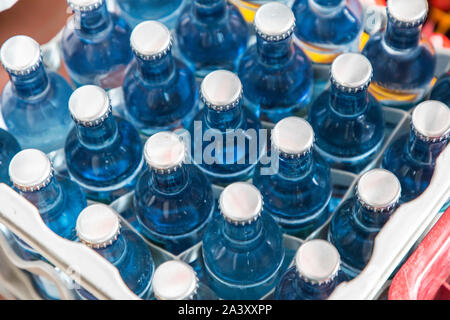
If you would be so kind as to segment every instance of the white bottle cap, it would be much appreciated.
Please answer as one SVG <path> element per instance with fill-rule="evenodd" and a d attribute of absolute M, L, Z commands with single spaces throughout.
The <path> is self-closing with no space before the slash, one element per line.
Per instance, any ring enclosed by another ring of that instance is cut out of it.
<path fill-rule="evenodd" d="M 171 34 L 167 27 L 163 24 L 157 21 L 144 21 L 136 26 L 131 33 L 130 41 L 132 49 L 137 56 L 145 60 L 150 60 L 159 59 L 166 55 L 171 49 L 172 45 Z"/>
<path fill-rule="evenodd" d="M 444 140 L 448 138 L 450 134 L 450 108 L 445 104 L 439 101 L 433 100 L 429 100 L 423 102 L 416 106 L 412 114 L 411 125 L 412 123 L 412 128 L 417 136 L 423 140 L 428 141 L 435 142 Z"/>
<path fill-rule="evenodd" d="M 182 166 L 186 156 L 186 147 L 177 134 L 167 131 L 159 132 L 150 137 L 145 144 L 144 149 L 144 157 L 146 162 L 150 169 L 154 170 L 161 173 L 170 173 Z"/>
<path fill-rule="evenodd" d="M 109 98 L 105 90 L 95 85 L 85 85 L 75 90 L 72 94 L 69 100 L 69 109 L 74 120 L 76 122 L 84 126 L 95 126 L 103 122 L 111 113 L 111 107 Z"/>
<path fill-rule="evenodd" d="M 293 117 L 288 117 L 281 120 L 276 124 L 271 133 L 271 139 L 273 147 L 286 157 L 299 157 L 310 151 L 314 142 L 314 131 L 310 124 L 305 120 L 301 118 L 292 116 Z"/>
<path fill-rule="evenodd" d="M 193 298 L 197 291 L 199 282 L 193 268 L 186 263 L 178 260 L 172 260 L 163 263 L 156 269 L 153 277 L 152 284 L 154 295 L 159 300 L 189 300 Z"/>
<path fill-rule="evenodd" d="M 7 72 L 17 75 L 26 75 L 32 72 L 38 68 L 42 61 L 41 49 L 38 43 L 30 37 L 23 35 L 17 35 L 19 36 L 14 36 L 5 41 L 0 50 L 0 59 L 3 66 Z"/>
<path fill-rule="evenodd" d="M 280 41 L 289 37 L 293 32 L 295 28 L 295 18 L 291 9 L 287 6 L 281 3 L 275 2 L 270 2 L 263 5 L 256 12 L 254 20 L 254 24 L 257 34 L 267 41 Z"/>
<path fill-rule="evenodd" d="M 409 27 L 418 26 L 422 24 L 425 20 L 427 16 L 428 10 L 428 4 L 426 0 L 387 0 L 387 13 L 390 20 L 394 23 L 402 26 Z"/>
<path fill-rule="evenodd" d="M 238 105 L 242 97 L 243 91 L 241 82 L 237 75 L 227 70 L 218 70 L 210 73 L 204 78 L 201 84 L 201 97 L 203 101 L 208 107 L 218 111 L 226 111 L 231 109 Z"/>
<path fill-rule="evenodd" d="M 338 56 L 333 62 L 331 68 L 331 82 L 340 90 L 352 93 L 353 92 L 357 92 L 363 90 L 369 86 L 372 77 L 373 71 L 371 63 L 364 55 L 357 53 L 345 53 Z"/>
<path fill-rule="evenodd" d="M 79 11 L 91 11 L 101 6 L 104 0 L 67 0 L 68 5 L 74 10 Z"/>

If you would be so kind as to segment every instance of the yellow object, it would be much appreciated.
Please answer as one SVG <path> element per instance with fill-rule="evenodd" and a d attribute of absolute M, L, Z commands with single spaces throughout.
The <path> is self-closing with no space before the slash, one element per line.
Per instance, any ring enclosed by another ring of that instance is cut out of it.
<path fill-rule="evenodd" d="M 234 0 L 230 0 L 228 1 L 238 7 L 241 12 L 241 13 L 247 22 L 248 23 L 253 23 L 254 17 L 256 12 L 260 5 L 252 3 L 248 1 Z"/>
<path fill-rule="evenodd" d="M 419 98 L 417 94 L 405 93 L 399 91 L 391 90 L 382 87 L 372 82 L 369 87 L 369 91 L 377 100 L 381 102 L 386 101 L 411 102 L 411 103 L 415 102 Z M 437 80 L 435 76 L 430 83 L 430 89 Z"/>

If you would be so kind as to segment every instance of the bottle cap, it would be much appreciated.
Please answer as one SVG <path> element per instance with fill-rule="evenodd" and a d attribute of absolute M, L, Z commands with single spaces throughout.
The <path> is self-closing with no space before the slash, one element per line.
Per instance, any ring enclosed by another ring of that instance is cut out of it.
<path fill-rule="evenodd" d="M 338 56 L 333 62 L 331 68 L 331 81 L 339 90 L 351 93 L 360 91 L 366 89 L 369 85 L 372 77 L 373 71 L 371 63 L 364 55 L 357 53 L 345 53 Z"/>
<path fill-rule="evenodd" d="M 301 118 L 292 116 L 293 117 L 288 117 L 281 120 L 276 124 L 271 133 L 272 146 L 277 150 L 285 157 L 290 158 L 295 157 L 299 157 L 310 151 L 314 142 L 314 131 L 310 124 L 305 120 Z"/>
<path fill-rule="evenodd" d="M 281 3 L 275 2 L 270 2 L 260 7 L 255 14 L 254 23 L 256 33 L 262 38 L 267 41 L 280 41 L 289 37 L 293 32 L 295 28 L 295 17 L 291 9 L 287 6 Z"/>
<path fill-rule="evenodd" d="M 163 24 L 157 21 L 144 21 L 136 26 L 131 33 L 130 41 L 133 52 L 139 57 L 144 60 L 152 60 L 159 59 L 166 55 L 170 52 L 172 45 L 171 34 L 167 27 Z"/>
<path fill-rule="evenodd" d="M 90 247 L 96 249 L 105 248 L 113 243 L 119 236 L 121 227 L 119 218 L 115 211 L 110 207 L 104 204 L 93 204 L 82 210 L 78 217 L 76 224 L 76 229 L 77 235 L 81 242 Z"/>
<path fill-rule="evenodd" d="M 30 37 L 22 35 L 14 36 L 5 41 L 0 50 L 0 59 L 3 66 L 8 73 L 19 75 L 26 75 L 36 70 L 40 65 L 42 61 L 42 56 L 40 46 L 35 40 Z"/>
<path fill-rule="evenodd" d="M 299 276 L 309 283 L 318 284 L 322 284 L 333 280 L 339 272 L 340 264 L 340 255 L 336 248 L 330 243 L 324 240 L 318 239 L 305 242 L 301 245 L 297 251 L 295 258 L 295 265 Z"/>
<path fill-rule="evenodd" d="M 171 260 L 160 265 L 155 271 L 152 282 L 153 290 L 155 297 L 159 300 L 191 300 L 195 295 L 197 291 L 199 281 L 193 268 L 186 263 L 178 260 Z"/>
<path fill-rule="evenodd" d="M 450 135 L 450 108 L 442 102 L 434 100 L 429 100 L 423 102 L 416 106 L 412 114 L 411 124 L 415 134 L 421 139 L 426 141 L 435 142 L 446 140 Z"/>
<path fill-rule="evenodd" d="M 84 126 L 96 126 L 103 122 L 111 113 L 111 107 L 109 98 L 105 90 L 95 85 L 85 85 L 75 90 L 72 94 L 69 100 L 69 109 L 74 121 Z"/>
<path fill-rule="evenodd" d="M 12 159 L 9 165 L 9 175 L 13 185 L 23 192 L 30 192 L 40 190 L 49 184 L 53 176 L 53 170 L 51 162 L 45 153 L 36 149 L 26 149 L 17 153 Z"/>
<path fill-rule="evenodd" d="M 387 0 L 387 13 L 389 20 L 397 25 L 405 27 L 415 27 L 421 25 L 425 20 L 427 16 L 428 10 L 428 4 L 426 0 Z"/>
<path fill-rule="evenodd" d="M 219 199 L 219 208 L 224 218 L 229 222 L 238 225 L 242 225 L 249 224 L 258 219 L 263 209 L 263 199 L 259 190 L 252 184 L 244 182 L 236 182 L 227 186 L 222 192 Z"/>
<path fill-rule="evenodd" d="M 103 2 L 103 0 L 67 0 L 68 5 L 74 10 L 79 11 L 91 11 L 101 6 Z"/>
<path fill-rule="evenodd" d="M 146 162 L 150 169 L 154 170 L 160 173 L 171 173 L 181 167 L 186 157 L 186 147 L 177 134 L 167 131 L 159 132 L 151 136 L 146 142 L 144 148 L 144 157 Z"/>
<path fill-rule="evenodd" d="M 362 206 L 370 210 L 382 212 L 383 211 L 392 209 L 398 202 L 401 194 L 401 186 L 399 181 L 393 173 L 384 169 L 377 168 L 364 173 L 358 181 L 356 189 L 356 193 L 358 200 Z"/>
<path fill-rule="evenodd" d="M 241 82 L 237 75 L 227 70 L 218 70 L 210 73 L 204 78 L 201 84 L 201 97 L 203 101 L 208 107 L 218 111 L 226 111 L 231 109 L 238 105 L 242 98 L 243 91 Z"/>

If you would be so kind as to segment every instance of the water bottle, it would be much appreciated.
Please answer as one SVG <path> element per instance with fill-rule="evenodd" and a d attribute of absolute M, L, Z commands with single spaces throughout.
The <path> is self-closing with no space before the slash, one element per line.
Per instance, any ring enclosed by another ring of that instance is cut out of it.
<path fill-rule="evenodd" d="M 435 84 L 432 90 L 430 95 L 430 99 L 440 101 L 444 103 L 448 106 L 450 105 L 450 70 L 449 70 L 439 78 Z"/>
<path fill-rule="evenodd" d="M 330 170 L 328 165 L 313 148 L 314 140 L 314 131 L 307 121 L 297 117 L 287 117 L 276 124 L 271 134 L 272 147 L 271 151 L 278 159 L 278 165 L 273 172 L 264 172 L 261 164 L 256 168 L 253 183 L 260 191 L 263 197 L 265 210 L 272 215 L 284 232 L 304 239 L 328 219 L 330 213 L 328 205 L 331 198 Z"/>
<path fill-rule="evenodd" d="M 126 74 L 123 86 L 126 113 L 128 118 L 143 135 L 150 135 L 158 131 L 171 130 L 182 127 L 188 127 L 197 111 L 198 107 L 198 90 L 194 75 L 184 63 L 172 56 L 172 40 L 169 30 L 161 23 L 154 21 L 146 21 L 138 25 L 133 31 L 131 37 L 131 45 L 135 54 L 135 58 Z"/>
<path fill-rule="evenodd" d="M 106 89 L 119 88 L 122 84 L 126 68 L 132 57 L 129 41 L 131 30 L 125 20 L 107 10 L 105 0 L 66 0 L 74 13 L 64 29 L 61 40 L 62 55 L 69 75 L 73 83 L 77 87 L 84 85 L 96 85 Z"/>
<path fill-rule="evenodd" d="M 94 250 L 117 268 L 123 280 L 130 290 L 134 292 L 137 296 L 143 299 L 149 298 L 152 290 L 152 279 L 154 271 L 154 264 L 150 250 L 144 240 L 134 232 L 125 227 L 122 227 L 117 214 L 111 207 L 103 204 L 93 204 L 84 209 L 80 214 L 76 223 L 76 232 L 78 237 L 81 242 Z M 81 299 L 90 300 L 96 299 L 93 295 L 83 288 L 79 287 L 76 291 Z"/>
<path fill-rule="evenodd" d="M 142 147 L 138 132 L 129 122 L 112 114 L 110 102 L 107 94 L 101 87 L 89 85 L 77 88 L 69 100 L 69 108 L 76 126 L 68 134 L 65 146 L 65 156 L 70 177 L 81 186 L 89 199 L 96 201 L 108 203 L 133 190 L 139 174 L 143 166 Z"/>
<path fill-rule="evenodd" d="M 313 83 L 313 71 L 309 60 L 301 49 L 294 44 L 292 35 L 295 28 L 295 19 L 291 9 L 282 3 L 270 2 L 259 8 L 255 15 L 254 24 L 256 32 L 256 43 L 247 49 L 239 63 L 238 75 L 242 82 L 245 89 L 244 96 L 247 105 L 252 107 L 262 119 L 272 122 L 276 122 L 287 116 L 300 112 L 311 102 Z"/>
<path fill-rule="evenodd" d="M 207 279 L 212 290 L 222 299 L 260 299 L 275 287 L 281 268 L 285 254 L 281 230 L 271 216 L 263 210 L 263 200 L 260 192 L 255 186 L 244 182 L 237 182 L 225 187 L 220 196 L 219 203 L 221 215 L 219 215 L 210 223 L 203 239 L 202 250 Z"/>
<path fill-rule="evenodd" d="M 382 108 L 378 102 L 367 90 L 372 76 L 372 67 L 370 63 L 363 55 L 355 53 L 345 53 L 335 59 L 331 67 L 330 86 L 312 103 L 309 114 L 309 120 L 316 135 L 316 141 L 315 148 L 327 161 L 334 168 L 357 172 L 365 168 L 376 156 L 382 146 L 384 135 L 384 124 Z"/>
<path fill-rule="evenodd" d="M 62 148 L 71 124 L 70 114 L 67 106 L 72 90 L 64 78 L 54 72 L 46 70 L 43 64 L 41 50 L 39 44 L 30 37 L 19 35 L 8 39 L 2 46 L 0 50 L 0 59 L 4 68 L 8 72 L 10 80 L 5 86 L 0 98 L 1 112 L 8 131 L 17 139 L 22 148 L 37 148 L 46 153 Z"/>
<path fill-rule="evenodd" d="M 10 185 L 10 179 L 8 171 L 9 166 L 10 162 L 14 155 L 20 151 L 20 146 L 16 139 L 8 132 L 0 128 L 0 183 L 5 183 Z"/>

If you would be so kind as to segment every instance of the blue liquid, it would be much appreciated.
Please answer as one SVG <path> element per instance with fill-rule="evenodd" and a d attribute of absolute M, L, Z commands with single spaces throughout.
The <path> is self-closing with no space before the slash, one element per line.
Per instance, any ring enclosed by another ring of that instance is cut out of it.
<path fill-rule="evenodd" d="M 137 56 L 128 70 L 123 85 L 126 111 L 129 119 L 139 131 L 146 135 L 151 135 L 159 131 L 171 130 L 182 127 L 188 127 L 197 111 L 198 105 L 198 90 L 193 73 L 186 65 L 177 59 L 173 58 L 171 52 L 167 55 L 158 60 L 143 60 Z"/>
<path fill-rule="evenodd" d="M 344 272 L 340 271 L 337 276 L 330 281 L 320 284 L 309 283 L 300 277 L 295 266 L 293 266 L 285 272 L 277 286 L 274 295 L 275 300 L 323 300 L 327 299 L 338 285 L 343 281 L 347 281 L 347 277 Z"/>
<path fill-rule="evenodd" d="M 342 270 L 347 274 L 350 279 L 356 277 L 367 264 L 372 254 L 374 242 L 376 236 L 382 227 L 393 213 L 395 208 L 381 212 L 374 212 L 364 208 L 359 203 L 355 196 L 344 202 L 332 218 L 328 232 L 328 239 L 336 248 L 340 254 Z"/>
<path fill-rule="evenodd" d="M 213 184 L 225 185 L 237 181 L 244 181 L 250 179 L 260 156 L 265 149 L 266 142 L 258 136 L 261 128 L 261 123 L 257 117 L 240 103 L 237 106 L 227 111 L 217 111 L 205 106 L 196 115 L 193 123 L 189 129 L 193 155 L 193 161 L 209 178 Z"/>
<path fill-rule="evenodd" d="M 276 284 L 285 254 L 282 244 L 282 233 L 274 220 L 264 211 L 257 220 L 244 226 L 233 224 L 224 220 L 223 216 L 217 216 L 210 224 L 203 239 L 203 251 L 204 262 L 210 287 L 220 298 L 236 300 L 251 299 L 259 299 L 270 291 Z"/>
<path fill-rule="evenodd" d="M 332 83 L 331 87 L 321 94 L 316 101 L 312 104 L 309 115 L 309 120 L 314 130 L 316 137 L 316 148 L 330 165 L 335 168 L 355 172 L 359 172 L 369 164 L 376 156 L 381 147 L 384 136 L 384 123 L 382 110 L 376 99 L 365 89 L 356 93 L 346 93 L 337 89 Z"/>
<path fill-rule="evenodd" d="M 0 100 L 1 110 L 4 121 L 8 130 L 17 140 L 22 148 L 35 148 L 47 153 L 62 148 L 72 122 L 69 111 L 67 107 L 72 90 L 66 80 L 56 73 L 45 70 L 42 63 L 36 70 L 27 75 L 18 75 L 10 74 L 10 80 L 4 87 Z"/>
<path fill-rule="evenodd" d="M 385 152 L 383 158 L 382 166 L 396 175 L 401 184 L 402 191 L 401 202 L 407 202 L 413 200 L 425 191 L 431 180 L 434 170 L 436 159 L 449 142 L 448 138 L 440 142 L 433 143 L 422 141 L 411 132 L 409 135 L 405 135 L 400 137 L 391 144 Z"/>
<path fill-rule="evenodd" d="M 151 282 L 155 268 L 151 253 L 146 243 L 135 233 L 125 227 L 122 227 L 121 233 L 113 244 L 101 249 L 93 249 L 117 268 L 123 280 L 130 290 L 134 292 L 138 296 L 143 299 L 149 299 L 151 292 Z M 97 300 L 93 295 L 83 288 L 78 288 L 77 292 L 83 299 L 92 300 Z"/>
<path fill-rule="evenodd" d="M 177 19 L 186 2 L 191 0 L 116 0 L 116 5 L 120 14 L 127 22 L 133 28 L 141 22 L 149 20 L 157 20 L 165 24 L 170 29 L 174 28 Z"/>
<path fill-rule="evenodd" d="M 107 11 L 105 2 L 99 8 L 89 11 L 82 12 L 76 11 L 73 18 L 64 29 L 61 41 L 62 54 L 69 74 L 72 81 L 77 87 L 84 85 L 91 84 L 99 86 L 105 89 L 109 89 L 121 86 L 125 72 L 126 67 L 132 58 L 132 52 L 129 43 L 131 29 L 124 20 L 113 13 Z"/>
<path fill-rule="evenodd" d="M 430 95 L 430 99 L 440 101 L 444 103 L 448 106 L 450 106 L 450 69 L 446 74 L 442 75 L 435 84 L 432 90 Z"/>
<path fill-rule="evenodd" d="M 5 183 L 11 186 L 11 183 L 8 170 L 10 161 L 14 156 L 17 153 L 21 150 L 20 146 L 15 138 L 11 134 L 4 130 L 0 128 L 0 183 Z"/>
<path fill-rule="evenodd" d="M 284 232 L 304 239 L 314 230 L 326 221 L 330 213 L 328 206 L 331 197 L 330 170 L 326 162 L 315 152 L 310 152 L 300 157 L 289 159 L 279 155 L 279 169 L 276 174 L 266 175 L 261 175 L 261 164 L 257 166 L 253 180 L 254 185 L 259 189 L 263 197 L 265 210 L 272 215 Z"/>
<path fill-rule="evenodd" d="M 249 34 L 247 25 L 238 8 L 231 4 L 227 4 L 225 0 L 192 0 L 183 10 L 176 24 L 177 43 L 180 53 L 190 67 L 195 70 L 196 76 L 201 77 L 205 76 L 210 72 L 217 69 L 223 69 L 234 71 L 237 67 L 238 60 L 246 48 Z"/>
<path fill-rule="evenodd" d="M 181 168 L 169 174 L 161 174 L 147 169 L 139 178 L 136 188 L 133 203 L 133 209 L 140 225 L 139 230 L 152 241 L 174 254 L 178 254 L 200 242 L 207 226 L 212 218 L 215 207 L 211 184 L 204 174 L 193 165 L 183 165 Z"/>
<path fill-rule="evenodd" d="M 133 190 L 139 173 L 143 165 L 142 146 L 138 132 L 130 123 L 120 118 L 109 115 L 101 124 L 91 127 L 84 127 L 78 124 L 69 133 L 65 147 L 65 154 L 68 170 L 72 179 L 81 186 L 89 199 L 96 201 L 108 203 Z"/>
<path fill-rule="evenodd" d="M 244 88 L 244 96 L 248 105 L 252 107 L 257 115 L 260 110 L 262 119 L 275 123 L 287 116 L 292 115 L 304 108 L 310 103 L 312 95 L 313 77 L 313 72 L 310 61 L 300 48 L 293 44 L 292 35 L 283 41 L 270 42 L 266 41 L 257 34 L 257 43 L 249 48 L 244 54 L 240 61 L 238 74 Z"/>
<path fill-rule="evenodd" d="M 414 106 L 414 104 L 421 100 L 428 91 L 433 78 L 436 61 L 434 50 L 430 44 L 420 39 L 421 27 L 408 27 L 410 28 L 396 26 L 393 22 L 388 21 L 387 30 L 383 33 L 378 33 L 370 37 L 362 52 L 370 61 L 373 67 L 373 78 L 370 90 L 378 99 L 381 103 L 391 106 L 407 110 Z"/>

